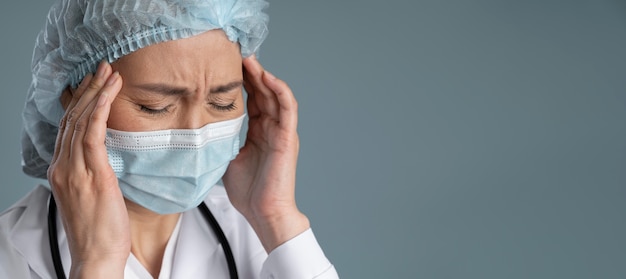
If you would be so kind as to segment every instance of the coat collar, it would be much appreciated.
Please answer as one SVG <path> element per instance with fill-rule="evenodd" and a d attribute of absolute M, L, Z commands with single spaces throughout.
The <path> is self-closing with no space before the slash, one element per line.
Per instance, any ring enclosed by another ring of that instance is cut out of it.
<path fill-rule="evenodd" d="M 51 256 L 47 222 L 49 197 L 52 193 L 46 186 L 40 185 L 8 210 L 23 209 L 22 213 L 11 230 L 9 236 L 14 248 L 22 255 L 32 270 L 42 278 L 47 278 L 54 273 L 54 267 Z M 226 263 L 223 259 L 223 252 L 211 229 L 198 210 L 194 209 L 184 213 L 181 225 L 181 230 L 177 242 L 172 272 L 172 278 L 191 278 L 185 275 L 190 272 L 194 273 L 194 269 L 206 269 L 211 265 L 219 270 L 227 270 Z M 214 186 L 205 201 L 220 224 L 224 232 L 230 238 L 242 232 L 237 232 L 237 227 L 250 225 L 242 223 L 243 217 L 238 218 L 234 216 L 239 214 L 230 204 L 223 186 Z M 60 217 L 57 211 L 57 231 L 59 247 L 63 265 L 66 275 L 69 276 L 71 261 L 66 237 Z M 199 256 L 207 258 L 213 264 L 197 260 Z M 199 264 L 193 268 L 192 267 L 195 263 Z"/>
<path fill-rule="evenodd" d="M 50 247 L 48 239 L 47 212 L 48 200 L 51 193 L 49 189 L 44 186 L 40 185 L 12 207 L 13 208 L 22 207 L 24 210 L 12 229 L 9 236 L 14 247 L 25 259 L 32 270 L 42 278 L 46 278 L 53 274 L 54 268 L 51 257 Z M 57 227 L 61 224 L 57 222 Z"/>
<path fill-rule="evenodd" d="M 171 278 L 197 278 L 199 274 L 212 274 L 217 278 L 227 277 L 228 266 L 221 246 L 209 224 L 199 210 L 194 209 L 185 213 L 182 219 L 181 230 L 177 240 L 176 248 L 172 270 Z M 226 236 L 232 236 L 228 239 L 232 247 L 235 239 L 231 239 L 235 232 L 235 228 L 238 224 L 234 223 L 232 219 L 228 219 L 230 214 L 238 214 L 235 209 L 231 206 L 223 186 L 214 186 L 205 200 L 205 202 L 220 225 Z"/>

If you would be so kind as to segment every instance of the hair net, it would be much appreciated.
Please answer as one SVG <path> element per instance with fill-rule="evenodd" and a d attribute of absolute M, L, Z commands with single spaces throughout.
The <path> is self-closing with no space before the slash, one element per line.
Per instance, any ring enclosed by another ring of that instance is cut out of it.
<path fill-rule="evenodd" d="M 222 29 L 230 40 L 239 43 L 242 56 L 246 57 L 256 52 L 267 35 L 268 16 L 262 11 L 268 4 L 262 0 L 59 0 L 51 7 L 44 27 L 37 37 L 32 63 L 32 79 L 23 113 L 24 131 L 22 142 L 23 171 L 27 174 L 39 178 L 46 178 L 46 173 L 53 155 L 58 124 L 64 113 L 59 98 L 66 86 L 78 84 L 87 73 L 94 72 L 99 62 L 104 59 L 110 62 L 141 48 L 165 41 L 186 38 L 214 29 Z"/>

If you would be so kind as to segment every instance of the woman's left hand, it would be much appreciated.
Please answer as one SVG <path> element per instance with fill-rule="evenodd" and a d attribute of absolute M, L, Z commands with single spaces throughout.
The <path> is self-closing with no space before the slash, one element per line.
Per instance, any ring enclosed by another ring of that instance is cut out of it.
<path fill-rule="evenodd" d="M 223 178 L 228 196 L 232 203 L 244 216 L 252 226 L 268 253 L 281 244 L 308 229 L 310 225 L 307 217 L 298 210 L 295 199 L 296 168 L 299 146 L 297 130 L 297 103 L 290 89 L 286 83 L 276 78 L 262 67 L 255 57 L 251 56 L 243 60 L 244 70 L 244 86 L 248 94 L 247 106 L 249 118 L 246 142 L 239 154 L 231 163 Z"/>

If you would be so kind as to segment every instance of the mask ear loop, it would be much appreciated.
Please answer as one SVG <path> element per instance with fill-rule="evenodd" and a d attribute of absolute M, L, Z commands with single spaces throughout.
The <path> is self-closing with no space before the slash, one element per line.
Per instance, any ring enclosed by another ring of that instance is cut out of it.
<path fill-rule="evenodd" d="M 57 278 L 60 279 L 66 279 L 65 274 L 62 263 L 58 245 L 57 231 L 56 222 L 56 205 L 55 200 L 52 194 L 50 194 L 48 213 L 48 232 L 50 247 L 51 255 Z"/>

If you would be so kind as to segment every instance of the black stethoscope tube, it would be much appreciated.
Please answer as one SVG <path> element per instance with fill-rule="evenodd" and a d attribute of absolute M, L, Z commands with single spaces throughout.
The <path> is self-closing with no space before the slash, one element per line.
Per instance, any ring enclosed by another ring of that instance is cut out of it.
<path fill-rule="evenodd" d="M 62 264 L 58 244 L 56 221 L 56 204 L 53 196 L 51 193 L 50 197 L 48 213 L 48 233 L 52 258 L 57 278 L 61 279 L 65 279 L 65 273 Z M 232 251 L 224 233 L 219 224 L 203 201 L 198 207 L 204 217 L 210 225 L 217 237 L 224 251 L 229 270 L 230 278 L 237 279 L 238 275 Z"/>

